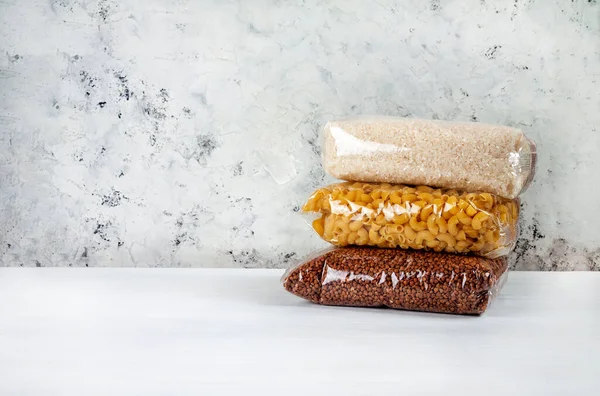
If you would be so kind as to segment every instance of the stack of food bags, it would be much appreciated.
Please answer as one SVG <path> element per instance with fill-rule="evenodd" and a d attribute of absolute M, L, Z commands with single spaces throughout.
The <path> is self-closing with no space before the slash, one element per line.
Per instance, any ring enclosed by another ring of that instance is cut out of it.
<path fill-rule="evenodd" d="M 508 271 L 506 256 L 514 247 L 518 233 L 519 195 L 528 187 L 535 173 L 536 145 L 519 130 L 511 127 L 481 124 L 385 117 L 362 117 L 329 122 L 323 130 L 323 166 L 330 175 L 348 181 L 317 189 L 303 206 L 303 211 L 313 215 L 312 227 L 323 239 L 337 247 L 316 253 L 287 270 L 282 279 L 284 287 L 292 293 L 316 303 L 331 305 L 386 307 L 433 312 L 464 314 L 481 314 L 505 283 Z"/>

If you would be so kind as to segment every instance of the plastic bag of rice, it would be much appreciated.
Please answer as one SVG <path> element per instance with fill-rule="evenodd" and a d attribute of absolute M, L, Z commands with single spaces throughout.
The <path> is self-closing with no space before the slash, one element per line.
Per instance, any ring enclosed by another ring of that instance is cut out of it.
<path fill-rule="evenodd" d="M 511 127 L 469 122 L 457 122 L 378 116 L 372 117 L 362 116 L 329 122 L 323 130 L 323 162 L 326 173 L 343 180 L 366 182 L 377 182 L 428 186 L 491 193 L 507 198 L 515 198 L 527 188 L 535 174 L 536 156 L 536 146 L 521 130 Z"/>

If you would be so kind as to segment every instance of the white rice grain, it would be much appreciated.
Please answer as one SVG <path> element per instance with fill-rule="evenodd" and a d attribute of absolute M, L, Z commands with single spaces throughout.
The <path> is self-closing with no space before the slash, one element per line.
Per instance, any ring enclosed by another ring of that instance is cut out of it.
<path fill-rule="evenodd" d="M 323 163 L 326 173 L 343 180 L 369 182 L 421 185 L 475 192 L 486 192 L 513 199 L 527 188 L 534 174 L 536 157 L 535 144 L 525 136 L 521 130 L 510 127 L 468 122 L 457 122 L 376 116 L 352 118 L 329 122 L 324 128 Z"/>

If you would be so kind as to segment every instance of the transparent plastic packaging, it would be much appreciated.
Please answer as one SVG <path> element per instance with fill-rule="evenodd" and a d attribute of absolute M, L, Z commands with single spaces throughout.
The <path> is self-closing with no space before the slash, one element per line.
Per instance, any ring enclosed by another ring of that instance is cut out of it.
<path fill-rule="evenodd" d="M 327 305 L 369 307 L 384 307 L 420 311 L 459 314 L 480 314 L 484 312 L 494 297 L 499 293 L 507 278 L 507 262 L 505 258 L 488 259 L 482 257 L 409 250 L 366 248 L 365 247 L 346 247 L 319 252 L 286 271 L 282 278 L 283 285 L 286 290 L 298 296 L 315 303 Z"/>
<path fill-rule="evenodd" d="M 329 122 L 323 130 L 323 163 L 326 173 L 343 180 L 367 182 L 382 182 L 415 185 L 424 185 L 468 191 L 483 191 L 507 198 L 515 198 L 526 189 L 533 179 L 536 163 L 536 146 L 521 130 L 511 127 L 469 122 L 456 122 L 379 116 L 373 117 L 362 116 Z"/>
<path fill-rule="evenodd" d="M 501 198 L 488 193 L 467 193 L 450 190 L 435 189 L 425 186 L 413 186 L 344 182 L 321 188 L 314 192 L 302 208 L 303 212 L 318 216 L 311 222 L 314 230 L 326 241 L 338 246 L 357 245 L 387 248 L 420 249 L 458 253 L 471 253 L 491 258 L 508 254 L 514 246 L 518 233 L 519 201 Z"/>

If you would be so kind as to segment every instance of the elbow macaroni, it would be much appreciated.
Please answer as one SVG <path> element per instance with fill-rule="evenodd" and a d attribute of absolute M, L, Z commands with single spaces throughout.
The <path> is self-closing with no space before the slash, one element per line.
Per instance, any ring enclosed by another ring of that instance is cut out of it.
<path fill-rule="evenodd" d="M 312 224 L 313 229 L 325 240 L 337 246 L 360 245 L 394 248 L 424 249 L 457 253 L 472 253 L 492 258 L 507 254 L 512 248 L 516 240 L 519 205 L 518 199 L 506 199 L 487 193 L 464 193 L 453 190 L 443 190 L 422 186 L 414 187 L 399 185 L 344 182 L 319 189 L 309 198 L 302 210 L 320 215 Z"/>

